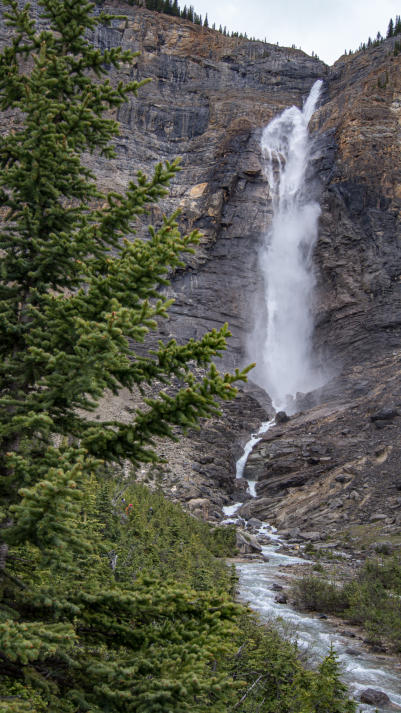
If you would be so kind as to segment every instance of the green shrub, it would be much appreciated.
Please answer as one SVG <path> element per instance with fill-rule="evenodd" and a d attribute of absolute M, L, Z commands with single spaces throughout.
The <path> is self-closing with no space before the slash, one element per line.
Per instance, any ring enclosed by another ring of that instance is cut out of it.
<path fill-rule="evenodd" d="M 294 587 L 294 594 L 299 605 L 311 610 L 328 612 L 344 617 L 352 623 L 362 625 L 368 633 L 371 640 L 375 642 L 389 642 L 396 651 L 401 651 L 401 562 L 399 556 L 395 555 L 385 561 L 375 560 L 367 560 L 355 578 L 340 587 L 325 579 L 315 576 L 307 576 L 297 582 Z"/>

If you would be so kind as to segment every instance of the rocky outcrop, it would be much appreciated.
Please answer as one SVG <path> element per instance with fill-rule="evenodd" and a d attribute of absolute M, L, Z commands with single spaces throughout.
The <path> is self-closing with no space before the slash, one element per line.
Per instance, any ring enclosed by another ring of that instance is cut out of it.
<path fill-rule="evenodd" d="M 401 348 L 389 356 L 363 366 L 355 366 L 347 372 L 347 383 L 338 393 L 337 399 L 296 414 L 287 423 L 274 426 L 266 433 L 249 458 L 245 474 L 258 481 L 256 486 L 257 498 L 245 504 L 239 512 L 246 518 L 254 516 L 270 521 L 283 530 L 298 528 L 302 531 L 319 531 L 327 535 L 347 529 L 354 525 L 379 527 L 380 533 L 390 535 L 401 531 L 401 482 L 399 468 L 401 454 Z M 362 369 L 365 384 L 363 394 L 355 396 Z"/>

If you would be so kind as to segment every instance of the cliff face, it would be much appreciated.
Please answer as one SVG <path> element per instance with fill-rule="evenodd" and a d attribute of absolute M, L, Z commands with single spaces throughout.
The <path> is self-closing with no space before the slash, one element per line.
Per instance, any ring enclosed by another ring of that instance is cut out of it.
<path fill-rule="evenodd" d="M 363 53 L 342 58 L 331 68 L 300 51 L 227 37 L 180 19 L 164 16 L 112 0 L 104 8 L 127 16 L 107 28 L 99 28 L 93 41 L 101 47 L 120 45 L 140 52 L 134 67 L 121 72 L 121 79 L 150 77 L 152 81 L 119 112 L 122 133 L 117 142 L 118 159 L 111 163 L 98 158 L 88 159 L 105 188 L 122 188 L 139 168 L 149 174 L 156 162 L 182 156 L 182 168 L 165 203 L 156 207 L 146 220 L 157 223 L 163 213 L 180 207 L 183 230 L 199 228 L 204 235 L 199 250 L 173 278 L 170 291 L 175 300 L 169 321 L 161 326 L 162 336 L 172 335 L 181 340 L 197 336 L 228 321 L 233 333 L 224 363 L 229 367 L 244 364 L 246 336 L 251 330 L 250 307 L 262 286 L 256 260 L 261 237 L 271 217 L 267 181 L 261 168 L 260 134 L 270 119 L 292 104 L 300 106 L 317 78 L 325 80 L 321 104 L 310 125 L 315 141 L 314 166 L 322 210 L 318 241 L 314 254 L 317 282 L 314 310 L 316 319 L 315 340 L 316 353 L 334 375 L 322 392 L 298 399 L 302 414 L 269 432 L 252 456 L 248 469 L 260 480 L 257 500 L 244 506 L 244 514 L 257 514 L 275 521 L 282 527 L 343 527 L 346 522 L 366 522 L 380 514 L 390 528 L 397 528 L 397 499 L 401 398 L 398 375 L 401 356 L 401 56 L 393 56 L 393 39 Z M 221 506 L 234 492 L 233 466 L 249 433 L 265 416 L 262 394 L 251 389 L 226 410 L 222 420 L 209 423 L 200 434 L 183 440 L 178 448 L 164 447 L 172 473 L 166 477 L 178 498 L 189 501 L 191 509 L 218 516 Z M 121 414 L 126 405 L 123 394 L 117 403 L 106 406 Z M 382 412 L 389 417 L 369 420 Z M 385 500 L 380 513 L 380 496 L 385 493 Z"/>
<path fill-rule="evenodd" d="M 148 173 L 156 161 L 182 156 L 182 169 L 162 210 L 181 208 L 183 229 L 199 228 L 204 236 L 201 246 L 185 272 L 174 280 L 172 291 L 176 301 L 171 311 L 169 330 L 180 338 L 197 337 L 206 330 L 228 321 L 234 336 L 229 345 L 227 364 L 237 364 L 243 358 L 244 334 L 249 325 L 248 301 L 255 284 L 256 252 L 269 209 L 266 205 L 266 184 L 259 161 L 259 136 L 261 128 L 275 115 L 292 103 L 301 104 L 316 79 L 327 75 L 328 69 L 323 63 L 296 50 L 279 48 L 273 45 L 230 38 L 182 20 L 168 17 L 137 8 L 123 6 L 128 19 L 100 32 L 96 42 L 103 46 L 118 43 L 140 52 L 133 74 L 135 78 L 149 77 L 153 81 L 142 89 L 138 98 L 122 108 L 117 117 L 121 123 L 120 157 L 112 176 L 99 171 L 106 181 L 121 184 L 139 167 Z M 156 219 L 161 216 L 159 207 L 151 218 Z M 116 3 L 112 8 L 122 8 Z"/>

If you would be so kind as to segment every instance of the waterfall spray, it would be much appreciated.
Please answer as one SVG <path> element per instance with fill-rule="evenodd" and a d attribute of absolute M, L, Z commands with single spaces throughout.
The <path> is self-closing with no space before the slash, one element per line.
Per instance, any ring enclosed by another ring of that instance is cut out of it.
<path fill-rule="evenodd" d="M 320 80 L 315 82 L 302 110 L 293 106 L 271 121 L 263 131 L 262 140 L 262 151 L 265 173 L 269 184 L 273 215 L 270 227 L 266 233 L 260 255 L 260 265 L 264 286 L 264 324 L 259 319 L 251 338 L 252 344 L 251 354 L 257 363 L 254 379 L 271 395 L 274 407 L 292 412 L 295 408 L 294 401 L 297 392 L 308 392 L 323 384 L 322 375 L 313 367 L 312 350 L 313 321 L 311 307 L 312 294 L 315 283 L 312 261 L 312 253 L 318 232 L 319 204 L 307 194 L 310 189 L 306 181 L 306 174 L 311 157 L 312 142 L 308 134 L 308 125 L 317 104 L 322 84 Z"/>

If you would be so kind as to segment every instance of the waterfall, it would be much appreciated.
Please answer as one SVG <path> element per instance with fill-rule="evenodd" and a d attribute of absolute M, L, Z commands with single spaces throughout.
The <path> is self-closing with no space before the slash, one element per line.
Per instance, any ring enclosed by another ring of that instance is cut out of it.
<path fill-rule="evenodd" d="M 271 224 L 265 235 L 259 258 L 259 264 L 263 279 L 264 293 L 263 320 L 257 317 L 249 351 L 251 358 L 258 363 L 252 378 L 270 394 L 276 410 L 284 409 L 291 413 L 296 409 L 294 399 L 297 393 L 310 391 L 325 383 L 322 374 L 313 366 L 312 343 L 313 322 L 312 313 L 312 295 L 315 282 L 312 260 L 312 252 L 318 234 L 319 204 L 311 196 L 311 187 L 307 179 L 307 172 L 310 165 L 313 143 L 308 134 L 308 124 L 314 112 L 321 91 L 322 81 L 318 80 L 314 84 L 302 110 L 294 106 L 287 109 L 265 127 L 261 140 L 265 174 L 268 180 L 273 213 Z"/>

